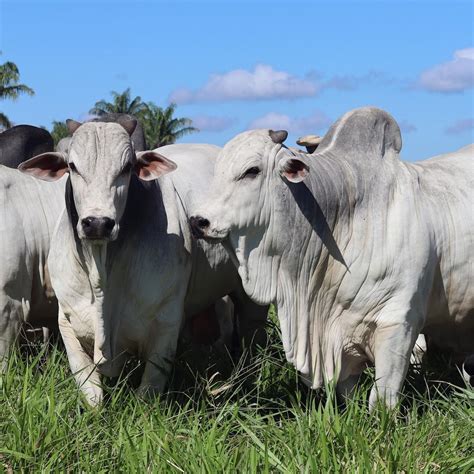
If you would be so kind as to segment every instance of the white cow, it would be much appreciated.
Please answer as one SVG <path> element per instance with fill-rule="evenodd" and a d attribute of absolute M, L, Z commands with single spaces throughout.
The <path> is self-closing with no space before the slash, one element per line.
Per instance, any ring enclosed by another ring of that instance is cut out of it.
<path fill-rule="evenodd" d="M 51 236 L 56 222 L 64 206 L 64 180 L 52 185 L 40 182 L 17 171 L 0 165 L 0 373 L 6 369 L 8 352 L 22 330 L 28 327 L 54 327 L 57 323 L 57 304 L 50 283 L 46 263 Z"/>
<path fill-rule="evenodd" d="M 84 124 L 68 121 L 72 137 L 67 156 L 57 152 L 40 155 L 23 164 L 20 169 L 43 179 L 54 180 L 67 173 L 69 177 L 66 187 L 66 208 L 54 232 L 48 261 L 52 284 L 59 302 L 59 326 L 66 348 L 72 372 L 90 404 L 95 405 L 101 401 L 103 395 L 99 376 L 118 376 L 130 354 L 138 356 L 146 363 L 139 390 L 144 395 L 163 391 L 185 313 L 191 315 L 206 308 L 220 297 L 232 293 L 245 331 L 261 325 L 266 319 L 266 309 L 253 304 L 244 293 L 237 273 L 223 247 L 196 245 L 191 236 L 186 212 L 193 211 L 199 195 L 204 193 L 212 173 L 218 148 L 210 145 L 172 145 L 158 150 L 135 153 L 130 138 L 137 122 L 126 119 L 122 124 L 93 122 Z M 177 165 L 181 168 L 173 177 L 163 176 L 176 169 Z M 164 158 L 162 151 L 175 161 Z"/>
<path fill-rule="evenodd" d="M 313 388 L 322 387 L 325 381 L 338 381 L 338 391 L 349 394 L 367 362 L 375 364 L 376 382 L 370 396 L 371 407 L 381 397 L 390 407 L 395 404 L 405 378 L 411 352 L 420 330 L 437 345 L 468 354 L 474 350 L 473 230 L 474 226 L 473 206 L 474 146 L 418 163 L 406 163 L 399 160 L 401 137 L 398 125 L 390 115 L 376 108 L 363 108 L 349 112 L 333 125 L 313 155 L 293 153 L 283 145 L 286 131 L 256 130 L 242 133 L 226 144 L 218 158 L 208 202 L 192 220 L 194 234 L 216 241 L 226 241 L 231 249 L 247 294 L 258 303 L 276 303 L 286 355 Z"/>

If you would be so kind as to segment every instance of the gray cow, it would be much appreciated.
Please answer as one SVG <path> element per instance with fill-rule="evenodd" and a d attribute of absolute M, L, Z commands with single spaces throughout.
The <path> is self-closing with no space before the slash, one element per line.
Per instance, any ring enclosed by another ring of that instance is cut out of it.
<path fill-rule="evenodd" d="M 390 406 L 396 404 L 406 373 L 413 347 L 421 330 L 435 345 L 467 355 L 474 352 L 473 229 L 474 146 L 418 163 L 406 163 L 399 160 L 401 137 L 398 125 L 389 114 L 373 107 L 350 111 L 335 123 L 312 155 L 293 152 L 282 145 L 288 133 L 281 131 L 257 130 L 243 133 L 227 143 L 218 157 L 209 199 L 192 221 L 195 234 L 211 241 L 226 242 L 237 265 L 247 294 L 257 303 L 276 303 L 286 357 L 302 374 L 312 388 L 322 387 L 326 381 L 336 381 L 340 392 L 350 393 L 367 362 L 375 364 L 376 382 L 370 396 L 371 407 L 380 397 Z"/>
<path fill-rule="evenodd" d="M 185 314 L 197 313 L 228 293 L 232 293 L 244 334 L 250 338 L 266 319 L 266 308 L 255 305 L 244 295 L 238 275 L 223 247 L 197 244 L 192 240 L 186 213 L 192 213 L 204 194 L 213 171 L 214 160 L 219 148 L 207 145 L 171 145 L 158 150 L 134 153 L 130 137 L 135 128 L 136 121 L 126 121 L 121 124 L 93 122 L 82 124 L 68 121 L 73 134 L 68 154 L 50 153 L 33 158 L 21 166 L 22 170 L 42 179 L 55 180 L 69 172 L 66 193 L 66 206 L 53 237 L 48 261 L 52 284 L 59 301 L 59 326 L 67 351 L 72 372 L 90 404 L 95 405 L 102 400 L 101 375 L 118 376 L 130 353 L 139 356 L 146 364 L 138 392 L 147 394 L 163 391 Z M 171 177 L 164 176 L 178 167 Z"/>

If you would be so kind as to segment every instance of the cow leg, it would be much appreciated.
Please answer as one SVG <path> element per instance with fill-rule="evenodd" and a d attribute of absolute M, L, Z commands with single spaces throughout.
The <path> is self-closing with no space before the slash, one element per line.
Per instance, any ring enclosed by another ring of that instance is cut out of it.
<path fill-rule="evenodd" d="M 375 383 L 370 393 L 369 404 L 371 411 L 379 400 L 384 401 L 388 408 L 394 408 L 398 401 L 410 362 L 410 357 L 414 347 L 415 342 L 419 333 L 413 324 L 405 323 L 399 323 L 385 328 L 381 327 L 376 329 L 374 341 Z"/>
<path fill-rule="evenodd" d="M 22 308 L 20 303 L 11 299 L 11 298 L 4 294 L 0 293 L 0 375 L 6 372 L 8 364 L 8 358 L 13 344 L 17 341 L 22 323 Z"/>
<path fill-rule="evenodd" d="M 58 322 L 59 328 L 66 350 L 71 370 L 73 374 L 77 384 L 84 395 L 89 405 L 94 407 L 100 404 L 103 398 L 103 391 L 101 385 L 100 375 L 91 357 L 85 351 L 74 333 L 71 323 L 65 316 L 60 308 Z"/>
<path fill-rule="evenodd" d="M 178 307 L 175 302 L 174 306 L 168 305 L 166 309 L 162 311 L 150 327 L 149 336 L 145 350 L 145 366 L 138 392 L 140 396 L 152 397 L 156 395 L 164 392 L 175 356 L 181 324 L 184 317 L 184 309 L 182 305 Z"/>
<path fill-rule="evenodd" d="M 244 347 L 255 347 L 259 345 L 265 347 L 267 340 L 267 336 L 265 327 L 267 319 L 269 307 L 266 305 L 262 306 L 255 303 L 246 295 L 242 288 L 230 295 L 235 306 L 235 310 L 240 334 L 239 334 L 241 341 L 243 341 Z"/>

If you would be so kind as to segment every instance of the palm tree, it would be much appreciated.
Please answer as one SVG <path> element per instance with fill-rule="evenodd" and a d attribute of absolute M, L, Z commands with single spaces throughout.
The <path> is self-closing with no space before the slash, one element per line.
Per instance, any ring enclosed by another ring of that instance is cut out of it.
<path fill-rule="evenodd" d="M 200 131 L 192 125 L 192 120 L 185 118 L 177 118 L 173 117 L 176 109 L 176 104 L 171 104 L 164 109 L 151 102 L 149 102 L 143 116 L 144 127 L 147 143 L 153 148 L 155 148 L 175 143 L 180 138 L 188 134 Z"/>
<path fill-rule="evenodd" d="M 66 122 L 60 121 L 53 121 L 52 123 L 53 127 L 50 132 L 53 137 L 55 148 L 61 139 L 69 136 L 69 131 Z"/>
<path fill-rule="evenodd" d="M 129 87 L 124 92 L 120 93 L 113 91 L 111 92 L 113 99 L 112 103 L 105 100 L 97 101 L 94 106 L 88 113 L 100 116 L 112 113 L 121 113 L 135 116 L 139 118 L 143 114 L 146 109 L 146 104 L 142 102 L 141 97 L 137 96 L 132 101 Z"/>
<path fill-rule="evenodd" d="M 19 70 L 15 63 L 11 62 L 6 62 L 0 66 L 0 100 L 10 99 L 15 100 L 22 94 L 34 95 L 33 89 L 23 84 L 19 84 L 20 76 Z M 12 126 L 11 122 L 5 114 L 0 113 L 0 127 L 8 128 Z"/>

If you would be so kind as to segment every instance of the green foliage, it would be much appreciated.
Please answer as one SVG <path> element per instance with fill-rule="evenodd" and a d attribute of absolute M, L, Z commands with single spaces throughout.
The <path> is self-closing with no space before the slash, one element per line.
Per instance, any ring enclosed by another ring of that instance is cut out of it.
<path fill-rule="evenodd" d="M 174 117 L 176 109 L 176 104 L 171 104 L 167 107 L 163 109 L 152 102 L 149 102 L 142 116 L 146 138 L 149 148 L 153 149 L 162 146 L 172 144 L 185 135 L 199 131 L 192 126 L 192 121 L 187 118 L 178 118 Z"/>
<path fill-rule="evenodd" d="M 124 92 L 120 93 L 112 91 L 112 101 L 108 102 L 104 100 L 97 101 L 89 113 L 100 116 L 112 113 L 120 113 L 132 115 L 138 118 L 143 124 L 146 140 L 150 149 L 174 143 L 182 137 L 188 134 L 199 131 L 192 126 L 192 121 L 187 118 L 178 118 L 174 116 L 176 111 L 176 104 L 171 104 L 164 108 L 158 106 L 152 102 L 144 103 L 139 95 L 132 99 L 130 88 L 127 88 Z"/>
<path fill-rule="evenodd" d="M 285 362 L 276 324 L 270 324 L 272 343 L 258 354 L 250 364 L 241 362 L 228 379 L 218 378 L 211 369 L 208 376 L 188 381 L 176 373 L 170 393 L 152 402 L 137 399 L 123 381 L 111 392 L 108 402 L 95 411 L 84 406 L 68 367 L 66 354 L 54 347 L 45 362 L 41 354 L 24 358 L 15 353 L 0 384 L 0 463 L 7 472 L 242 472 L 453 472 L 466 473 L 474 471 L 474 409 L 468 393 L 458 389 L 443 393 L 437 389 L 423 395 L 409 389 L 401 413 L 397 415 L 382 408 L 370 415 L 367 411 L 367 383 L 344 410 L 331 397 L 312 392 L 300 384 L 294 369 Z"/>
<path fill-rule="evenodd" d="M 68 129 L 65 121 L 53 121 L 52 124 L 53 126 L 50 132 L 52 137 L 53 137 L 55 147 L 56 147 L 60 140 L 69 136 L 69 131 Z"/>
<path fill-rule="evenodd" d="M 6 62 L 0 65 L 0 100 L 4 100 L 8 99 L 12 100 L 16 100 L 21 94 L 34 95 L 33 89 L 23 84 L 19 84 L 20 78 L 20 73 L 16 64 L 12 62 Z M 4 128 L 8 128 L 12 126 L 11 122 L 5 114 L 0 112 L 0 127 Z"/>
<path fill-rule="evenodd" d="M 127 88 L 124 92 L 120 93 L 113 91 L 111 92 L 113 99 L 111 103 L 104 100 L 97 101 L 92 109 L 90 109 L 89 113 L 99 116 L 105 115 L 111 113 L 120 113 L 133 115 L 140 119 L 146 108 L 146 104 L 142 102 L 141 97 L 137 96 L 133 99 L 131 99 L 131 95 L 130 88 Z"/>

